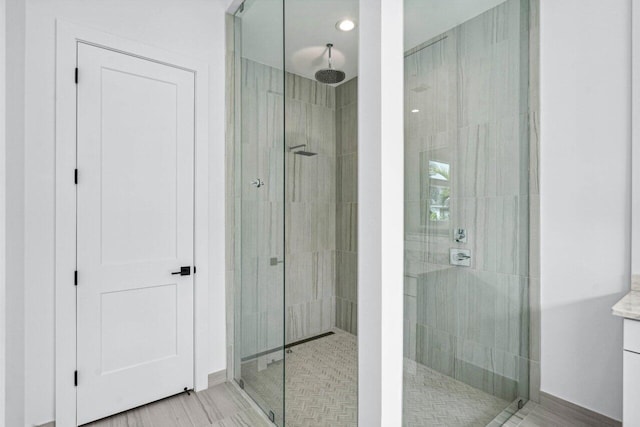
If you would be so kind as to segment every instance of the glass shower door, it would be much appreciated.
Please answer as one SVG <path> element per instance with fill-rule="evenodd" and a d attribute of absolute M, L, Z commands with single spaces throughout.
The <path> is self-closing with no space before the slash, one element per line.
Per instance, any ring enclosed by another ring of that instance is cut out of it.
<path fill-rule="evenodd" d="M 236 197 L 235 264 L 235 380 L 256 402 L 276 425 L 284 426 L 284 111 L 283 34 L 283 0 L 247 0 L 235 15 L 235 56 L 233 61 L 235 76 L 235 193 Z"/>
<path fill-rule="evenodd" d="M 529 171 L 538 169 L 530 163 L 529 125 L 530 109 L 530 37 L 529 0 L 498 0 L 489 2 L 436 0 L 431 2 L 405 0 L 405 199 L 404 426 L 439 426 L 443 418 L 450 427 L 502 425 L 529 399 L 530 358 L 529 303 Z"/>

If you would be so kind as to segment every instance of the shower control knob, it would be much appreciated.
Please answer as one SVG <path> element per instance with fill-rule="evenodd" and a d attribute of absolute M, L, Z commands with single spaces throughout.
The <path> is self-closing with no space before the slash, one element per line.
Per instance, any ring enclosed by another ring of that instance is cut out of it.
<path fill-rule="evenodd" d="M 454 230 L 454 241 L 458 243 L 466 243 L 467 241 L 467 233 L 465 229 L 459 228 Z"/>
<path fill-rule="evenodd" d="M 471 267 L 471 251 L 468 249 L 463 249 L 452 248 L 450 251 L 450 265 L 464 267 Z"/>
<path fill-rule="evenodd" d="M 256 186 L 254 187 L 259 188 L 265 185 L 263 181 L 261 179 L 257 178 L 255 180 L 251 182 L 251 185 Z"/>

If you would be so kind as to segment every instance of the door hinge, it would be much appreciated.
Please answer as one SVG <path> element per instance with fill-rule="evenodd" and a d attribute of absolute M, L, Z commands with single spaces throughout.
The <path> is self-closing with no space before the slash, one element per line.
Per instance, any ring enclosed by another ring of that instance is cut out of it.
<path fill-rule="evenodd" d="M 76 371 L 78 370 L 74 371 L 74 386 L 78 387 L 78 371 Z"/>
<path fill-rule="evenodd" d="M 78 169 L 74 169 L 74 183 L 77 184 L 78 184 Z"/>
<path fill-rule="evenodd" d="M 78 284 L 78 274 L 77 270 L 75 271 L 74 272 L 74 286 L 77 286 Z"/>
<path fill-rule="evenodd" d="M 74 76 L 75 84 L 78 84 L 78 77 L 79 71 L 77 67 L 75 69 Z"/>
<path fill-rule="evenodd" d="M 193 274 L 196 274 L 196 266 L 194 266 L 193 269 Z"/>

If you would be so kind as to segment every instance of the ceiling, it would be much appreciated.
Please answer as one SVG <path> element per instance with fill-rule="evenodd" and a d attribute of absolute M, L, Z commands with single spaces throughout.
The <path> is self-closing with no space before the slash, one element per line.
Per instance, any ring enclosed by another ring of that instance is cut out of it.
<path fill-rule="evenodd" d="M 340 69 L 346 73 L 346 81 L 357 75 L 358 55 L 358 27 L 349 32 L 343 32 L 336 29 L 336 23 L 345 18 L 349 18 L 357 22 L 359 0 L 286 0 L 284 8 L 286 23 L 285 67 L 287 71 L 313 79 L 316 71 L 327 66 L 327 43 L 334 43 L 332 55 L 334 68 Z M 247 0 L 242 15 L 242 54 L 246 58 L 281 69 L 283 62 L 282 50 L 283 38 L 283 0 Z"/>
<path fill-rule="evenodd" d="M 507 0 L 404 0 L 404 14 L 405 24 L 404 45 L 405 51 L 433 38 L 505 2 Z"/>
<path fill-rule="evenodd" d="M 285 38 L 284 66 L 287 71 L 313 79 L 316 71 L 327 66 L 327 57 L 326 44 L 330 42 L 334 44 L 333 55 L 334 68 L 342 69 L 346 74 L 346 81 L 358 75 L 358 27 L 350 32 L 343 32 L 336 29 L 335 25 L 340 19 L 349 18 L 357 23 L 359 0 L 246 0 L 244 10 L 241 14 L 242 22 L 242 55 L 247 58 L 282 70 L 283 62 L 282 44 Z M 506 0 L 404 0 L 405 26 L 404 46 L 406 50 L 416 46 L 504 2 Z M 286 27 L 283 35 L 283 20 L 286 20 Z"/>

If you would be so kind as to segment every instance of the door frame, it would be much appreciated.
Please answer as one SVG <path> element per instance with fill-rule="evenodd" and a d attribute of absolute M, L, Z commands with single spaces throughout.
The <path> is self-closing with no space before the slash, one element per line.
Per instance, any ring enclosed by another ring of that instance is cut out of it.
<path fill-rule="evenodd" d="M 76 387 L 74 383 L 74 374 L 77 365 L 76 350 L 77 321 L 76 316 L 76 288 L 74 284 L 74 272 L 76 268 L 76 187 L 74 180 L 74 171 L 76 167 L 76 115 L 77 101 L 74 74 L 77 62 L 77 46 L 80 42 L 193 72 L 195 80 L 194 167 L 194 265 L 198 267 L 194 279 L 194 384 L 197 391 L 208 388 L 208 284 L 209 274 L 208 225 L 209 215 L 208 202 L 208 65 L 202 61 L 56 19 L 56 81 L 55 194 L 55 414 L 56 424 L 62 426 L 77 425 Z M 82 69 L 78 79 L 82 80 Z M 78 380 L 82 383 L 82 372 Z"/>

